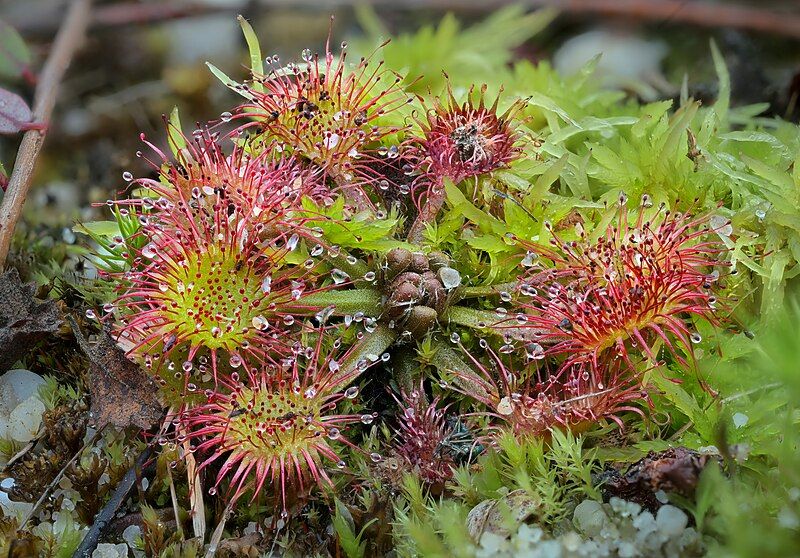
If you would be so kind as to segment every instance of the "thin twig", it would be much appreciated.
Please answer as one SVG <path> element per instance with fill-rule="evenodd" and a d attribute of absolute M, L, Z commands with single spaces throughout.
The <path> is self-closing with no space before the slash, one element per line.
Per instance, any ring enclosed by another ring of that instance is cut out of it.
<path fill-rule="evenodd" d="M 91 0 L 74 0 L 71 4 L 66 18 L 58 33 L 42 72 L 35 92 L 33 111 L 34 121 L 47 124 L 52 114 L 61 80 L 83 38 L 90 19 L 90 10 Z M 47 128 L 26 131 L 23 137 L 0 209 L 0 268 L 4 267 L 11 243 L 15 226 L 20 217 L 31 182 L 37 158 L 41 150 L 46 134 Z"/>
<path fill-rule="evenodd" d="M 736 5 L 699 0 L 498 0 L 493 2 L 484 0 L 369 0 L 369 4 L 378 11 L 452 10 L 459 12 L 488 12 L 510 3 L 517 3 L 530 7 L 554 7 L 567 14 L 579 16 L 587 14 L 609 17 L 620 17 L 659 23 L 685 24 L 711 28 L 733 28 L 800 39 L 800 14 L 789 12 L 783 13 L 754 6 Z M 121 26 L 137 25 L 216 13 L 236 13 L 242 9 L 242 5 L 211 4 L 186 1 L 143 3 L 122 2 L 98 7 L 94 12 L 91 27 L 105 29 Z M 49 13 L 42 14 L 37 12 L 35 17 L 27 14 L 17 17 L 10 23 L 23 32 L 44 33 L 55 25 L 56 18 Z M 259 0 L 258 9 L 285 8 L 320 11 L 320 0 Z M 328 0 L 324 5 L 324 9 L 331 11 L 352 6 L 352 0 Z"/>
<path fill-rule="evenodd" d="M 2 470 L 3 472 L 10 469 L 13 464 L 15 463 L 27 454 L 35 445 L 38 442 L 39 438 L 38 436 L 27 443 L 24 447 L 8 460 L 8 462 L 3 466 Z"/>

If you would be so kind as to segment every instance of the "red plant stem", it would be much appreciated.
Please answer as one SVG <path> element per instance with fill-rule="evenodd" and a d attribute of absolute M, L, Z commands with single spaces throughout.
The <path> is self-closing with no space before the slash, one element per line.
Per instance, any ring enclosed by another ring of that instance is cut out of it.
<path fill-rule="evenodd" d="M 800 39 L 800 13 L 781 13 L 752 6 L 715 3 L 699 0 L 523 0 L 521 4 L 531 7 L 554 7 L 565 13 L 577 15 L 592 14 L 608 17 L 621 17 L 653 22 L 666 22 L 712 28 L 733 28 Z M 91 26 L 101 28 L 142 24 L 223 12 L 236 13 L 234 7 L 216 6 L 187 1 L 173 3 L 155 3 L 145 4 L 122 2 L 102 6 L 94 10 Z M 512 2 L 512 0 L 409 0 L 373 0 L 369 3 L 377 10 L 410 11 L 423 9 L 486 12 Z M 51 13 L 43 14 L 37 12 L 36 16 L 20 16 L 9 22 L 20 31 L 42 33 L 54 27 L 57 20 Z M 320 0 L 260 0 L 259 5 L 262 9 L 280 7 L 299 9 L 320 9 Z M 353 5 L 351 0 L 329 0 L 324 4 L 329 11 Z"/>
<path fill-rule="evenodd" d="M 82 41 L 90 19 L 90 10 L 91 0 L 74 0 L 71 4 L 67 15 L 58 33 L 42 72 L 35 92 L 33 112 L 34 122 L 47 124 L 52 114 L 61 80 L 74 54 Z M 11 243 L 15 226 L 20 217 L 31 182 L 37 159 L 43 145 L 47 130 L 44 126 L 40 129 L 31 129 L 24 134 L 0 209 L 0 268 L 4 267 Z"/>
<path fill-rule="evenodd" d="M 426 202 L 423 206 L 419 214 L 409 230 L 407 237 L 408 242 L 418 244 L 422 243 L 427 225 L 432 224 L 435 220 L 445 201 L 445 193 L 442 188 L 442 191 L 432 196 Z"/>

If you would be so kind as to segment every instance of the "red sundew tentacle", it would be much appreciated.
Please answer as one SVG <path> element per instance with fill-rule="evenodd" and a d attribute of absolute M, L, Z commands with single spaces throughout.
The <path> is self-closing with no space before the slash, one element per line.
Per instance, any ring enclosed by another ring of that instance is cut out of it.
<path fill-rule="evenodd" d="M 257 461 L 253 460 L 250 455 L 244 456 L 239 467 L 233 476 L 230 480 L 230 485 L 237 487 L 236 498 L 238 498 L 239 493 L 253 469 L 257 466 Z M 223 472 L 227 474 L 228 470 Z M 222 475 L 223 471 L 220 472 Z"/>
<path fill-rule="evenodd" d="M 278 458 L 280 466 L 280 493 L 282 508 L 285 512 L 286 508 L 286 480 L 287 476 L 284 458 L 281 454 Z"/>
<path fill-rule="evenodd" d="M 289 457 L 294 467 L 298 488 L 300 493 L 303 493 L 305 489 L 304 486 L 304 480 L 305 474 L 301 467 L 298 459 L 296 454 L 290 454 Z"/>
<path fill-rule="evenodd" d="M 260 460 L 257 463 L 255 476 L 256 480 L 253 493 L 252 501 L 254 501 L 260 493 L 268 477 L 272 463 L 272 461 Z"/>
<path fill-rule="evenodd" d="M 306 448 L 301 449 L 301 454 L 305 462 L 307 468 L 311 474 L 314 481 L 319 484 L 321 480 L 316 466 L 316 462 L 312 456 Z M 339 458 L 334 453 L 334 458 L 337 459 Z"/>

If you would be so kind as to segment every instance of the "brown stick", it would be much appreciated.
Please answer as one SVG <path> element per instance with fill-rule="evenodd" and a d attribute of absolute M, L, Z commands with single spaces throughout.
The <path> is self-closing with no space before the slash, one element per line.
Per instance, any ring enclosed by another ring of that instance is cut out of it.
<path fill-rule="evenodd" d="M 554 7 L 567 13 L 575 14 L 592 13 L 604 16 L 633 18 L 645 21 L 682 23 L 704 27 L 719 28 L 730 27 L 800 39 L 800 13 L 781 13 L 752 7 L 708 2 L 700 0 L 522 0 L 521 4 L 533 7 Z M 167 5 L 158 4 L 129 6 L 124 4 L 98 8 L 94 23 L 106 26 L 140 23 L 193 15 L 213 11 L 207 6 L 190 3 Z M 490 11 L 504 4 L 517 3 L 519 0 L 497 0 L 491 3 L 484 0 L 407 0 L 401 3 L 394 0 L 371 0 L 371 4 L 376 8 L 404 10 L 426 8 L 462 10 Z M 319 0 L 262 0 L 261 5 L 273 7 L 287 7 L 319 9 Z M 352 5 L 351 0 L 330 0 L 327 9 Z"/>
<path fill-rule="evenodd" d="M 34 120 L 45 124 L 49 122 L 55 104 L 60 82 L 75 52 L 82 41 L 86 29 L 90 20 L 90 8 L 91 0 L 73 0 L 66 18 L 58 33 L 42 72 L 35 92 L 33 112 Z M 10 247 L 15 226 L 20 217 L 31 182 L 37 158 L 41 150 L 47 129 L 30 130 L 24 134 L 0 209 L 0 269 L 4 266 Z"/>
<path fill-rule="evenodd" d="M 800 39 L 800 15 L 797 11 L 783 13 L 742 5 L 738 6 L 729 4 L 694 0 L 529 0 L 526 4 L 534 6 L 552 6 L 567 12 L 578 13 L 593 13 L 606 16 L 628 17 L 645 21 L 679 23 L 719 29 L 728 27 Z"/>
<path fill-rule="evenodd" d="M 722 3 L 712 3 L 705 0 L 518 0 L 425 0 L 370 0 L 369 4 L 378 10 L 409 11 L 423 9 L 487 12 L 514 1 L 529 7 L 554 7 L 566 13 L 575 15 L 590 14 L 612 17 L 622 17 L 654 22 L 669 22 L 673 24 L 686 24 L 712 28 L 728 27 L 800 39 L 800 13 L 788 11 L 784 13 L 743 5 L 739 6 Z M 203 4 L 190 1 L 181 1 L 173 3 L 157 3 L 143 4 L 123 2 L 98 7 L 93 14 L 92 27 L 107 28 L 116 26 L 137 25 L 212 13 L 229 12 L 234 13 L 241 8 Z M 53 27 L 57 18 L 48 12 L 34 16 L 20 16 L 9 22 L 21 31 L 42 33 Z M 320 10 L 320 0 L 259 0 L 259 8 L 285 8 Z M 352 5 L 352 0 L 327 0 L 323 8 L 329 11 Z"/>

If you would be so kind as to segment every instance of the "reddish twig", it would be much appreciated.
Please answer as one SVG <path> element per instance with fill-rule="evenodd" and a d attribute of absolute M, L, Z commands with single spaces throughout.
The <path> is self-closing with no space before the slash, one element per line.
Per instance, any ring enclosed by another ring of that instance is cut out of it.
<path fill-rule="evenodd" d="M 58 33 L 42 72 L 35 93 L 33 110 L 34 122 L 48 123 L 55 104 L 60 82 L 74 54 L 81 42 L 90 20 L 90 8 L 91 0 L 74 0 L 71 4 L 66 18 Z M 24 134 L 0 209 L 0 269 L 4 266 L 10 247 L 14 229 L 19 218 L 29 189 L 36 161 L 42 147 L 47 132 L 46 128 L 29 130 Z"/>
<path fill-rule="evenodd" d="M 800 39 L 800 14 L 790 12 L 782 13 L 750 6 L 713 3 L 706 0 L 520 0 L 422 0 L 370 0 L 370 4 L 377 10 L 409 11 L 423 9 L 486 12 L 513 2 L 532 7 L 554 7 L 568 14 L 595 14 L 608 17 L 622 17 L 654 22 L 666 22 L 713 28 L 727 27 Z M 240 8 L 218 5 L 211 5 L 188 1 L 143 4 L 123 2 L 98 7 L 94 12 L 91 25 L 102 28 L 148 23 L 221 12 L 234 12 Z M 10 22 L 18 29 L 40 33 L 53 26 L 56 19 L 49 14 L 36 13 L 36 17 L 19 17 Z M 320 0 L 261 0 L 258 4 L 260 8 L 283 7 L 301 9 L 320 9 Z M 324 5 L 328 11 L 352 5 L 352 0 L 328 0 Z"/>
<path fill-rule="evenodd" d="M 553 6 L 566 12 L 579 13 L 591 13 L 609 17 L 627 17 L 645 21 L 678 23 L 713 28 L 734 28 L 800 39 L 800 13 L 780 13 L 775 11 L 749 6 L 693 0 L 528 0 L 522 3 L 534 6 Z"/>
<path fill-rule="evenodd" d="M 579 14 L 596 14 L 608 17 L 625 17 L 647 21 L 680 23 L 713 28 L 723 28 L 728 27 L 800 39 L 800 13 L 783 13 L 749 6 L 710 2 L 702 0 L 498 0 L 493 2 L 485 0 L 407 0 L 400 2 L 393 0 L 370 0 L 370 4 L 375 8 L 407 11 L 417 9 L 443 9 L 461 11 L 489 11 L 506 4 L 517 3 L 532 7 L 554 7 L 566 13 Z M 226 11 L 225 7 L 215 7 L 189 2 L 143 5 L 122 3 L 98 8 L 93 24 L 103 26 L 134 24 L 196 15 L 216 11 Z M 262 0 L 259 4 L 266 7 L 320 8 L 320 0 Z M 352 0 L 329 0 L 324 7 L 329 10 L 352 5 Z"/>

